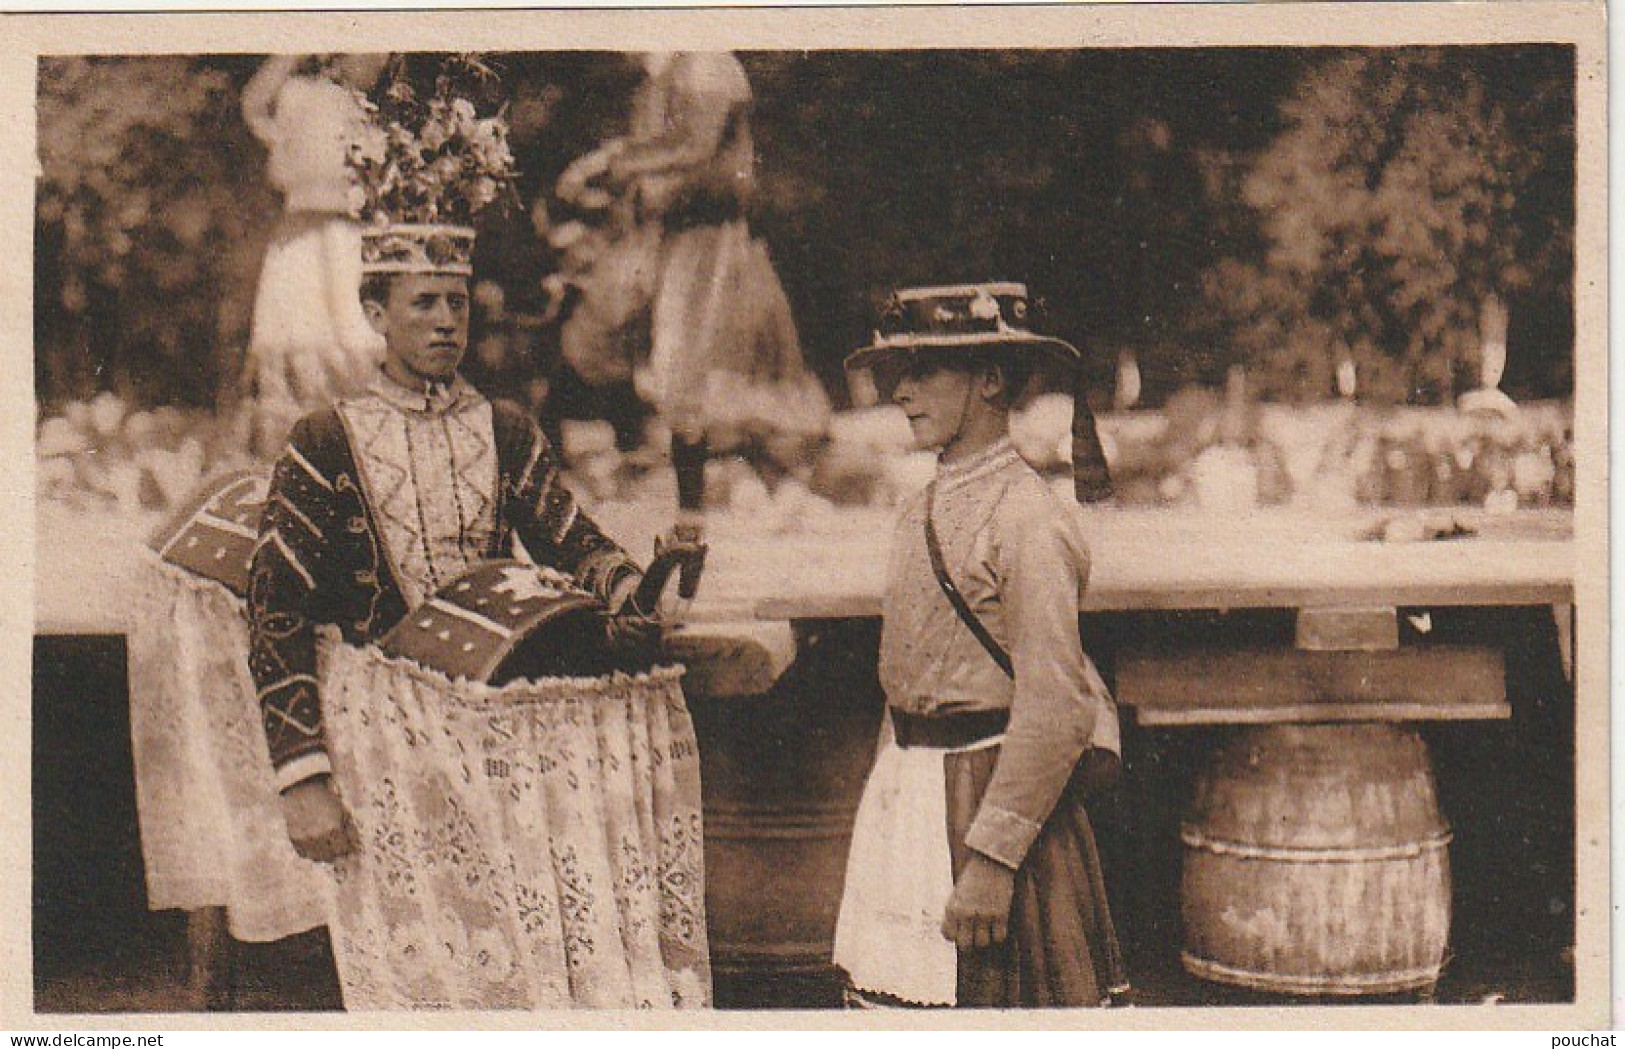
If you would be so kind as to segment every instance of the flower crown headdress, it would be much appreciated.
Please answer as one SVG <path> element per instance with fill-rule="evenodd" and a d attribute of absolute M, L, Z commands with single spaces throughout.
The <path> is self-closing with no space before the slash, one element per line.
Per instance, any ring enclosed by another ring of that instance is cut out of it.
<path fill-rule="evenodd" d="M 480 118 L 470 88 L 495 79 L 495 73 L 474 55 L 454 55 L 443 61 L 430 94 L 423 99 L 398 68 L 378 105 L 367 102 L 368 125 L 361 141 L 351 150 L 349 162 L 357 177 L 352 202 L 355 215 L 363 224 L 363 270 L 368 274 L 423 273 L 471 274 L 476 218 L 490 205 L 515 201 L 515 163 L 508 143 L 505 110 Z"/>

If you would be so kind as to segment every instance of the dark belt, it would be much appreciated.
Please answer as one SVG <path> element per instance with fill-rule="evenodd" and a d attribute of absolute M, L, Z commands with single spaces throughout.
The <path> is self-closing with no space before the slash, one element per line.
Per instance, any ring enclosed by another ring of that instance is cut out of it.
<path fill-rule="evenodd" d="M 904 748 L 952 749 L 966 746 L 998 736 L 1006 730 L 1009 720 L 1009 710 L 970 711 L 926 716 L 905 713 L 892 708 L 891 713 L 897 746 Z"/>

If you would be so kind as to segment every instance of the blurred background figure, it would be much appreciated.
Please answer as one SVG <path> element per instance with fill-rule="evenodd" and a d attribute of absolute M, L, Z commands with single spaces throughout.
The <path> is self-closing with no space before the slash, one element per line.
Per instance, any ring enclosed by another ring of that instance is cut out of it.
<path fill-rule="evenodd" d="M 367 322 L 359 300 L 361 276 L 360 225 L 352 219 L 354 181 L 346 158 L 361 144 L 366 91 L 379 79 L 390 57 L 383 53 L 323 56 L 276 55 L 268 59 L 243 90 L 242 109 L 247 124 L 268 150 L 268 177 L 284 197 L 284 212 L 265 254 L 255 300 L 247 361 L 249 449 L 258 459 L 274 458 L 296 419 L 344 394 L 365 386 L 382 357 L 382 341 Z"/>
<path fill-rule="evenodd" d="M 602 418 L 612 425 L 618 450 L 626 453 L 641 446 L 651 409 L 639 396 L 634 383 L 634 369 L 649 358 L 650 312 L 660 261 L 660 226 L 642 221 L 630 194 L 615 195 L 602 185 L 608 169 L 609 150 L 600 148 L 574 162 L 558 183 L 559 206 L 539 199 L 532 206 L 532 218 L 539 233 L 557 255 L 557 270 L 543 281 L 549 304 L 544 322 L 558 322 L 560 366 L 557 373 L 554 416 L 569 414 L 571 418 Z"/>
<path fill-rule="evenodd" d="M 671 452 L 678 488 L 677 534 L 696 539 L 703 529 L 705 464 L 712 451 L 736 450 L 756 458 L 769 475 L 789 468 L 828 428 L 828 397 L 805 365 L 796 327 L 764 241 L 752 235 L 746 218 L 755 189 L 755 154 L 747 116 L 753 96 L 742 66 L 730 53 L 648 52 L 639 57 L 645 78 L 634 96 L 629 136 L 609 140 L 566 170 L 558 185 L 561 199 L 591 204 L 599 180 L 609 192 L 595 201 L 619 212 L 598 255 L 603 275 L 596 304 L 589 285 L 584 325 L 565 335 L 566 354 L 581 375 L 616 379 L 630 366 L 642 397 L 655 406 L 671 434 Z M 647 295 L 650 333 L 646 361 L 637 343 L 619 335 Z"/>

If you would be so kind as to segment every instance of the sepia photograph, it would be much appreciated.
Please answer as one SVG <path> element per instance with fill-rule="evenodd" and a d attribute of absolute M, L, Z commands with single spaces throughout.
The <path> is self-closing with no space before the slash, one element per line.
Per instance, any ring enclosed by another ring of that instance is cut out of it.
<path fill-rule="evenodd" d="M 1091 9 L 929 10 L 36 17 L 7 27 L 22 48 L 0 79 L 34 127 L 5 170 L 32 374 L 32 428 L 11 451 L 34 532 L 11 622 L 33 622 L 14 669 L 17 920 L 12 1026 L 185 1017 L 244 1028 L 362 1014 L 455 1014 L 470 1026 L 550 1026 L 565 1010 L 660 1010 L 675 1027 L 764 1013 L 807 1025 L 910 1027 L 998 1009 L 1071 1028 L 1272 1024 L 1570 1028 L 1608 1025 L 1607 461 L 1602 6 L 1504 4 Z"/>

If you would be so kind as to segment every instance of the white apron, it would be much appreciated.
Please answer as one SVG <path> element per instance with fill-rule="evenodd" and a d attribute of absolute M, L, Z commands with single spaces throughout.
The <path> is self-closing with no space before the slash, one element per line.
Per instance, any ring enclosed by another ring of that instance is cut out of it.
<path fill-rule="evenodd" d="M 895 745 L 888 714 L 881 751 L 867 780 L 856 817 L 834 943 L 833 961 L 847 971 L 856 990 L 878 992 L 915 1004 L 952 1006 L 956 1003 L 957 949 L 941 932 L 945 909 L 954 887 L 947 824 L 944 755 L 1000 745 L 1002 735 L 951 750 Z"/>

